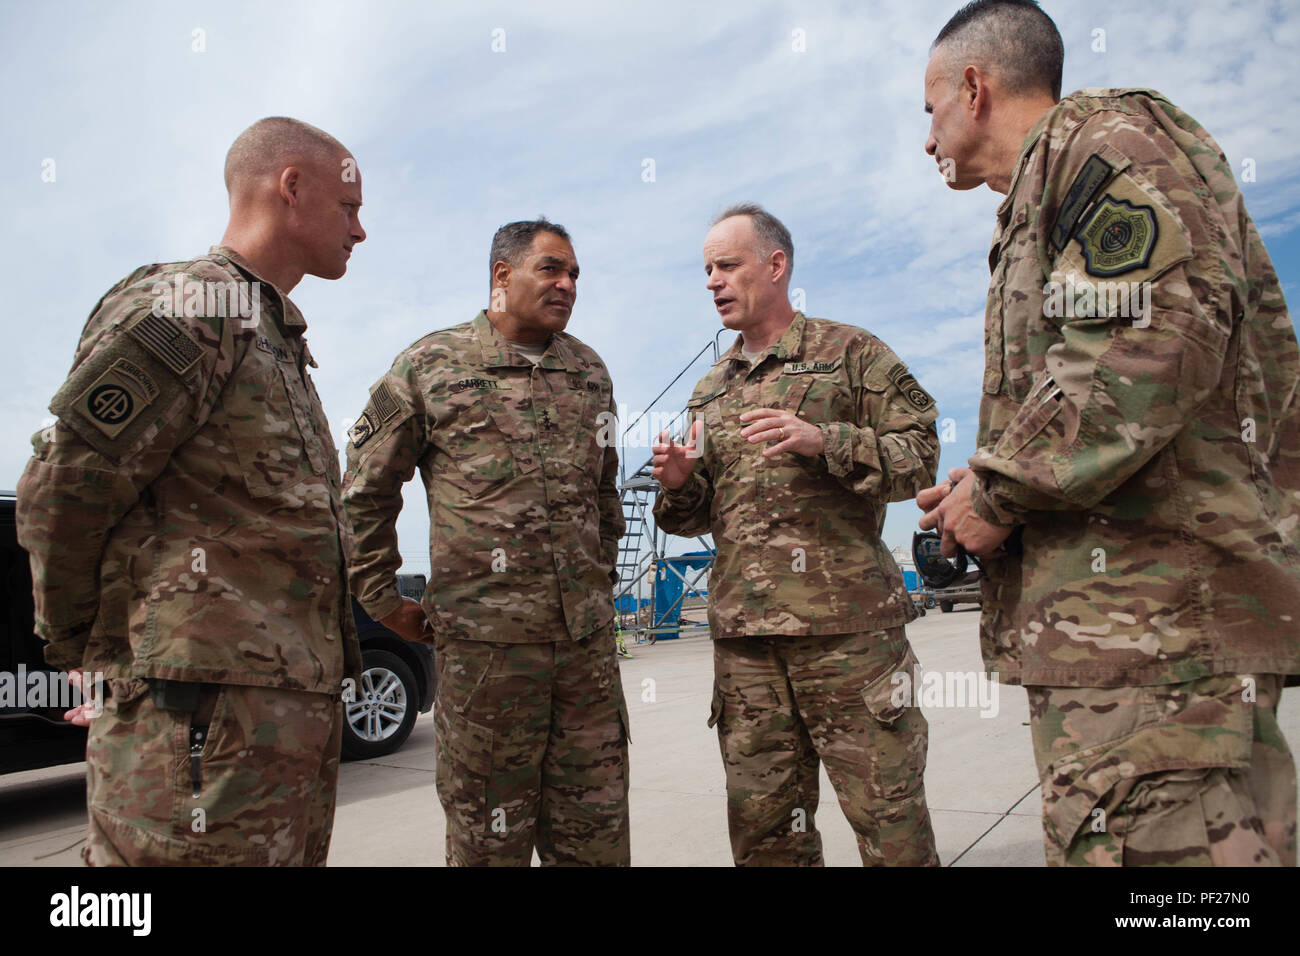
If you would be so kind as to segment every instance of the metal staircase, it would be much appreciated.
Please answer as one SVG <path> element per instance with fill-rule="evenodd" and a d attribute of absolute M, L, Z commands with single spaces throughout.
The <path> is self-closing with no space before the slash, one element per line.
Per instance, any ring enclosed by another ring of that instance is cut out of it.
<path fill-rule="evenodd" d="M 706 579 L 708 568 L 701 569 L 689 579 L 670 563 L 665 561 L 669 535 L 653 525 L 652 510 L 660 486 L 652 476 L 652 461 L 648 459 L 630 475 L 626 471 L 626 450 L 628 437 L 642 420 L 646 418 L 678 380 L 706 354 L 712 352 L 711 363 L 716 362 L 720 354 L 718 339 L 724 328 L 688 362 L 649 405 L 623 431 L 620 442 L 621 481 L 619 487 L 626 529 L 620 542 L 616 568 L 619 578 L 614 591 L 615 602 L 632 594 L 636 611 L 624 629 L 633 631 L 638 641 L 648 638 L 652 644 L 657 629 L 650 626 L 654 620 L 664 617 L 653 608 L 654 582 L 651 573 L 664 566 L 682 578 L 684 587 L 678 604 L 690 593 L 698 594 L 699 583 Z M 671 435 L 680 436 L 687 412 L 683 408 L 667 425 Z M 647 587 L 651 596 L 651 617 L 644 619 L 640 610 Z M 705 538 L 699 538 L 706 548 L 713 550 Z"/>

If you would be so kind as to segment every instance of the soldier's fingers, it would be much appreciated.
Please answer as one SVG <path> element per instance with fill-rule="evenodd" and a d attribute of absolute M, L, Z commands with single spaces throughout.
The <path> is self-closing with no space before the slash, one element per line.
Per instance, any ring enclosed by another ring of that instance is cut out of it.
<path fill-rule="evenodd" d="M 788 437 L 784 440 L 774 445 L 769 445 L 762 450 L 763 457 L 770 458 L 787 451 L 794 452 L 793 446 L 795 443 L 795 437 Z"/>
<path fill-rule="evenodd" d="M 781 419 L 773 418 L 766 418 L 751 422 L 748 426 L 742 429 L 740 433 L 742 437 L 746 437 L 753 441 L 762 439 L 758 438 L 759 434 L 769 431 L 778 433 L 778 437 L 784 438 L 784 435 L 779 435 L 780 430 L 784 428 L 784 423 Z"/>
<path fill-rule="evenodd" d="M 692 423 L 689 432 L 689 441 L 692 446 L 696 444 L 703 430 L 704 424 L 703 420 L 697 418 Z"/>
<path fill-rule="evenodd" d="M 951 483 L 956 484 L 965 478 L 972 470 L 968 467 L 962 466 L 950 469 L 948 476 Z"/>
<path fill-rule="evenodd" d="M 919 521 L 918 526 L 921 530 L 926 531 L 933 530 L 938 526 L 940 519 L 940 513 L 938 509 L 928 510 Z"/>
<path fill-rule="evenodd" d="M 924 489 L 917 493 L 916 504 L 922 511 L 929 512 L 950 492 L 947 483 L 943 485 Z"/>
<path fill-rule="evenodd" d="M 761 417 L 778 417 L 782 414 L 780 410 L 763 407 L 764 408 L 753 409 L 740 414 L 739 419 L 746 422 L 753 421 Z"/>
<path fill-rule="evenodd" d="M 957 553 L 957 541 L 953 532 L 949 529 L 941 529 L 941 554 L 945 557 L 955 557 Z"/>

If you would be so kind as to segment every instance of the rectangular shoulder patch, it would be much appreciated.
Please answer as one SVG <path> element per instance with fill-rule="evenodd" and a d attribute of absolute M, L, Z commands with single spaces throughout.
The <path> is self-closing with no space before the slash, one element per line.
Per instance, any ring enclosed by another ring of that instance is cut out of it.
<path fill-rule="evenodd" d="M 387 382 L 382 382 L 370 393 L 371 405 L 381 424 L 386 422 L 399 412 L 400 408 L 389 387 Z"/>
<path fill-rule="evenodd" d="M 839 368 L 842 360 L 838 358 L 832 362 L 788 362 L 784 364 L 783 374 L 820 373 L 827 373 L 832 372 Z"/>
<path fill-rule="evenodd" d="M 128 359 L 118 359 L 73 401 L 72 409 L 110 439 L 116 438 L 159 394 L 159 387 L 146 372 Z"/>
<path fill-rule="evenodd" d="M 155 315 L 149 311 L 127 327 L 127 331 L 147 350 L 178 375 L 184 375 L 199 361 L 203 351 L 182 324 L 172 317 Z"/>
<path fill-rule="evenodd" d="M 1052 229 L 1050 240 L 1058 253 L 1064 250 L 1074 232 L 1077 223 L 1091 199 L 1112 175 L 1115 169 L 1098 154 L 1094 153 L 1088 159 L 1067 191 Z"/>

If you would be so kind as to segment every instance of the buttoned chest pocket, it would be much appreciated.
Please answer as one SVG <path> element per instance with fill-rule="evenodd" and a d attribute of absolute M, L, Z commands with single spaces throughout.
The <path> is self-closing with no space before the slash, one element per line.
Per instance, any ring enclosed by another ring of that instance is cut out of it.
<path fill-rule="evenodd" d="M 285 365 L 250 349 L 249 358 L 227 385 L 222 401 L 229 437 L 250 495 L 258 497 L 287 491 L 313 475 L 313 464 L 304 439 L 304 426 L 308 424 L 304 408 L 305 394 L 296 395 L 281 366 Z M 323 471 L 323 460 L 317 462 L 316 474 Z M 288 370 L 296 375 L 296 367 Z"/>
<path fill-rule="evenodd" d="M 592 476 L 605 448 L 616 444 L 618 424 L 611 415 L 602 415 L 609 409 L 611 390 L 600 383 L 580 375 L 566 375 L 563 380 L 551 383 L 554 410 L 538 408 L 538 431 L 558 457 L 580 472 Z"/>
<path fill-rule="evenodd" d="M 717 391 L 688 401 L 685 429 L 687 437 L 694 421 L 702 422 L 702 429 L 697 439 L 697 447 L 704 462 L 716 477 L 731 469 L 740 456 L 747 441 L 738 434 L 744 423 L 739 421 L 740 408 L 737 402 L 729 400 L 725 391 Z"/>
<path fill-rule="evenodd" d="M 796 380 L 787 390 L 779 406 L 796 414 L 799 418 L 814 424 L 837 421 L 853 421 L 856 416 L 852 394 L 836 371 L 825 373 L 808 373 L 784 376 Z"/>
<path fill-rule="evenodd" d="M 1008 378 L 1020 376 L 1019 364 L 1027 325 L 1026 310 L 1039 306 L 1041 298 L 1037 293 L 1043 284 L 1030 224 L 1034 218 L 1034 210 L 1027 204 L 1015 212 L 990 254 L 992 276 L 987 304 L 985 333 L 986 357 L 984 392 L 993 395 L 1000 394 Z"/>
<path fill-rule="evenodd" d="M 442 475 L 472 498 L 480 498 L 499 490 L 520 474 L 535 470 L 537 464 L 530 437 L 522 433 L 517 416 L 501 405 L 500 396 L 484 392 L 461 396 L 453 405 L 453 416 L 439 431 L 437 443 L 447 459 Z"/>

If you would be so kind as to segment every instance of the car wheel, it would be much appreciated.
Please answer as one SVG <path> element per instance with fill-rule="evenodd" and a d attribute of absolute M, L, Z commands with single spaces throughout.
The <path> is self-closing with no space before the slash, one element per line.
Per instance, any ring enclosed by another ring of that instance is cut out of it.
<path fill-rule="evenodd" d="M 940 601 L 939 605 L 941 612 L 948 613 L 952 611 L 954 606 L 952 601 Z"/>
<path fill-rule="evenodd" d="M 392 753 L 402 746 L 412 730 L 419 709 L 419 689 L 413 673 L 405 662 L 392 652 L 380 649 L 363 650 L 363 669 L 360 683 L 351 701 L 344 701 L 343 754 L 349 759 L 367 759 Z"/>

